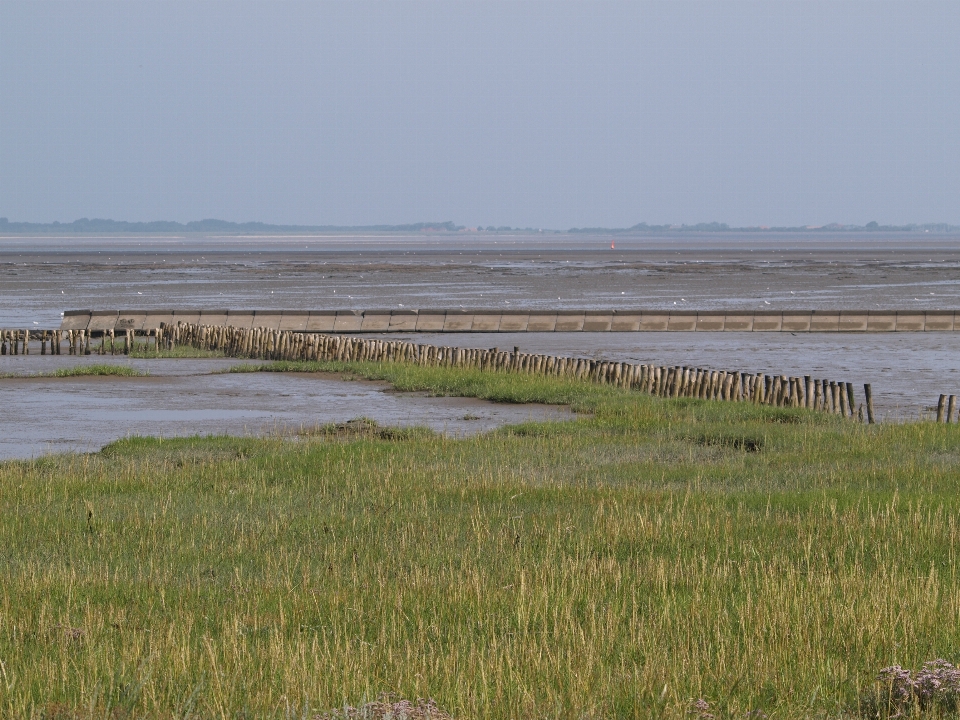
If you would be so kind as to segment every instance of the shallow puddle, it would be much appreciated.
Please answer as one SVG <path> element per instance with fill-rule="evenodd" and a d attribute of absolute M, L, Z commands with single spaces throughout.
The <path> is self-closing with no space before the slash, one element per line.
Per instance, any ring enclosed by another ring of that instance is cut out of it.
<path fill-rule="evenodd" d="M 508 405 L 467 398 L 431 397 L 421 393 L 397 393 L 386 384 L 363 381 L 345 381 L 329 375 L 298 373 L 218 373 L 238 362 L 234 360 L 129 360 L 122 358 L 28 357 L 0 358 L 0 373 L 51 373 L 55 368 L 99 361 L 127 365 L 151 373 L 144 377 L 0 378 L 0 408 L 4 408 L 0 446 L 0 459 L 29 458 L 52 452 L 93 451 L 114 440 L 130 435 L 181 436 L 217 434 L 248 435 L 283 434 L 367 416 L 383 426 L 426 426 L 450 436 L 466 436 L 505 425 L 534 420 L 575 418 L 568 408 L 542 405 Z"/>

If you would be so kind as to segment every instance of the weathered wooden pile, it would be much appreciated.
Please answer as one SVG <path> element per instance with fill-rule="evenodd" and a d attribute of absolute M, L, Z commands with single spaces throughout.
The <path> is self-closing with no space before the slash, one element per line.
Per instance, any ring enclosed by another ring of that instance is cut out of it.
<path fill-rule="evenodd" d="M 83 330 L 18 330 L 0 329 L 0 355 L 31 355 L 31 341 L 39 342 L 39 355 L 60 355 L 65 342 L 68 355 L 86 355 L 91 353 L 105 355 L 128 354 L 133 348 L 135 335 L 140 334 L 146 337 L 149 343 L 151 334 L 147 332 L 137 333 L 133 330 L 109 331 L 99 333 Z M 92 341 L 95 336 L 98 341 L 95 345 Z"/>
<path fill-rule="evenodd" d="M 939 397 L 937 408 L 936 422 L 943 423 L 960 422 L 960 417 L 954 420 L 956 414 L 957 404 L 957 396 L 942 394 Z"/>
<path fill-rule="evenodd" d="M 776 375 L 770 375 L 677 366 L 673 367 L 523 353 L 515 347 L 513 352 L 491 349 L 464 348 L 418 344 L 401 340 L 392 341 L 258 328 L 251 329 L 180 323 L 159 329 L 157 347 L 171 349 L 180 344 L 199 349 L 222 352 L 228 356 L 287 361 L 343 361 L 406 362 L 424 366 L 460 367 L 574 378 L 639 390 L 663 397 L 686 397 L 762 404 L 783 407 L 801 407 L 863 419 L 863 406 L 857 409 L 852 383 Z M 868 420 L 873 423 L 872 401 L 869 386 L 865 386 Z"/>
<path fill-rule="evenodd" d="M 100 341 L 96 346 L 91 343 L 95 333 L 84 330 L 75 330 L 61 331 L 67 341 L 69 355 L 81 355 L 94 353 L 102 355 L 128 354 L 133 348 L 137 331 L 131 329 L 118 331 L 112 330 L 96 333 Z M 162 332 L 158 328 L 155 332 L 155 338 L 159 341 Z M 142 333 L 149 343 L 150 332 Z"/>
<path fill-rule="evenodd" d="M 0 329 L 0 355 L 30 355 L 30 339 L 39 341 L 40 355 L 53 354 L 60 355 L 63 332 L 59 330 Z"/>

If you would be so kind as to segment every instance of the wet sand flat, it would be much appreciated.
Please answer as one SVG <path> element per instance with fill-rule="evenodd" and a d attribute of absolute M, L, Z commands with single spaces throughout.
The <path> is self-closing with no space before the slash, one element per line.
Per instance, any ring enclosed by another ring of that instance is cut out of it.
<path fill-rule="evenodd" d="M 821 233 L 796 235 L 787 233 L 634 235 L 501 233 L 418 235 L 357 234 L 300 236 L 174 236 L 0 237 L 0 327 L 57 327 L 65 309 L 235 308 L 308 310 L 394 308 L 600 309 L 775 310 L 792 309 L 960 309 L 960 236 L 908 233 Z M 420 341 L 440 345 L 520 347 L 526 351 L 660 364 L 824 377 L 873 385 L 878 407 L 888 417 L 910 417 L 936 401 L 938 393 L 960 393 L 960 333 L 921 334 L 657 333 L 554 333 L 518 334 L 420 335 Z"/>
<path fill-rule="evenodd" d="M 431 308 L 566 309 L 574 308 L 743 310 L 748 309 L 960 309 L 960 237 L 854 233 L 813 236 L 707 234 L 690 237 L 536 235 L 289 237 L 176 237 L 22 238 L 0 237 L 0 327 L 56 327 L 65 309 L 228 308 L 242 309 Z"/>

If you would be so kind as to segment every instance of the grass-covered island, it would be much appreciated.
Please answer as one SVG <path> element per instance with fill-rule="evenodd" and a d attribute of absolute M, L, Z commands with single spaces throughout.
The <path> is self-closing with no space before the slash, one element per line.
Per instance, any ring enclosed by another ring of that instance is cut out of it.
<path fill-rule="evenodd" d="M 317 429 L 296 438 L 127 439 L 95 453 L 0 464 L 0 716 L 54 718 L 290 718 L 335 716 L 390 692 L 413 701 L 426 697 L 455 718 L 852 717 L 951 713 L 951 667 L 937 666 L 924 676 L 888 671 L 888 682 L 874 682 L 880 669 L 897 664 L 917 672 L 926 660 L 960 658 L 960 580 L 957 570 L 960 498 L 960 427 L 930 423 L 863 425 L 822 413 L 686 399 L 664 400 L 631 391 L 567 380 L 403 365 L 326 364 L 284 368 L 337 370 L 391 381 L 398 387 L 513 401 L 563 402 L 584 413 L 575 422 L 514 426 L 470 439 L 449 439 L 424 431 L 393 431 L 362 422 Z"/>

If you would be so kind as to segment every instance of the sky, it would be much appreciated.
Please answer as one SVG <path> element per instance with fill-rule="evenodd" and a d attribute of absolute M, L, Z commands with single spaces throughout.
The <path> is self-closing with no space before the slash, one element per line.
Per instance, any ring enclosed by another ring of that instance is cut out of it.
<path fill-rule="evenodd" d="M 738 226 L 960 222 L 960 1 L 756 0 L 569 2 L 562 0 L 324 0 L 271 2 L 4 0 L 0 4 L 0 214 L 13 221 L 66 222 L 82 217 L 137 221 L 218 219 L 293 224 L 363 225 L 452 220 L 458 224 L 554 228 L 719 221 Z"/>

